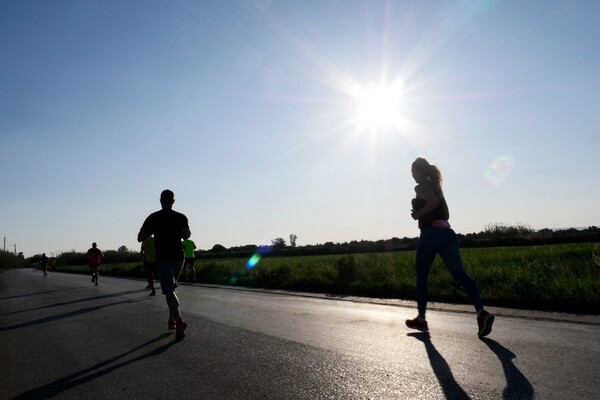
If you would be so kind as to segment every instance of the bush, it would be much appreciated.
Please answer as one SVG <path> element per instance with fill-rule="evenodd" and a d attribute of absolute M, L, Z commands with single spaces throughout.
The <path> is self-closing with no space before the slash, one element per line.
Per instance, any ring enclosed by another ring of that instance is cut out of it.
<path fill-rule="evenodd" d="M 0 269 L 17 268 L 27 267 L 27 262 L 22 256 L 18 256 L 12 253 L 0 250 Z"/>
<path fill-rule="evenodd" d="M 230 260 L 226 263 L 218 263 L 213 261 L 203 264 L 196 268 L 196 277 L 199 282 L 214 284 L 238 284 L 241 275 L 243 275 L 243 266 L 239 260 Z"/>
<path fill-rule="evenodd" d="M 336 263 L 337 273 L 337 285 L 339 289 L 345 292 L 349 292 L 358 275 L 358 271 L 359 265 L 356 256 L 351 254 L 343 257 L 339 259 Z"/>

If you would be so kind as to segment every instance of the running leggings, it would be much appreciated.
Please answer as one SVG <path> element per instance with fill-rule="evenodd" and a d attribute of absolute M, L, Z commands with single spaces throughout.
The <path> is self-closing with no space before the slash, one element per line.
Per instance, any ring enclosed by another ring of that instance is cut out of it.
<path fill-rule="evenodd" d="M 473 279 L 464 271 L 463 265 L 459 249 L 457 236 L 452 229 L 427 228 L 422 230 L 418 241 L 416 255 L 416 272 L 417 278 L 416 293 L 419 316 L 425 317 L 429 292 L 428 278 L 430 269 L 437 254 L 439 254 L 446 267 L 454 278 L 461 283 L 471 300 L 474 306 L 476 311 L 482 310 L 483 306 L 480 296 L 480 291 Z"/>

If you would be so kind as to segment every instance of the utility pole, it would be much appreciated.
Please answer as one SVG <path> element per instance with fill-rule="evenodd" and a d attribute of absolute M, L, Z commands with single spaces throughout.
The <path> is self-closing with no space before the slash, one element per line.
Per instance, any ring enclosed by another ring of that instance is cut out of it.
<path fill-rule="evenodd" d="M 4 237 L 4 244 L 3 251 L 6 251 L 6 237 Z"/>

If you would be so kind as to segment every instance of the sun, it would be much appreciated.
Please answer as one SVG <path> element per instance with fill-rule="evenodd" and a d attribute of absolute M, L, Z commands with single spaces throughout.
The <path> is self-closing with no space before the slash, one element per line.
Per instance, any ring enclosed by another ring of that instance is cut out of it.
<path fill-rule="evenodd" d="M 353 95 L 357 105 L 356 119 L 358 128 L 362 130 L 368 130 L 374 132 L 379 132 L 391 129 L 400 129 L 402 125 L 403 119 L 402 110 L 401 110 L 404 85 L 401 80 L 396 80 L 389 84 L 381 83 L 375 86 L 365 87 L 360 86 L 355 89 Z"/>

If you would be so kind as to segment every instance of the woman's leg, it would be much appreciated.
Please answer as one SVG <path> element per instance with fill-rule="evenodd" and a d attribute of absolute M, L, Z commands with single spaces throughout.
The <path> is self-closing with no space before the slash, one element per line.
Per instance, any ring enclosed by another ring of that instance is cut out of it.
<path fill-rule="evenodd" d="M 428 281 L 428 276 L 437 252 L 435 244 L 435 238 L 430 230 L 428 229 L 422 231 L 417 244 L 416 255 L 416 294 L 419 318 L 425 318 L 429 292 Z"/>
<path fill-rule="evenodd" d="M 448 230 L 448 242 L 444 248 L 440 250 L 440 255 L 445 265 L 454 278 L 460 282 L 470 298 L 477 312 L 483 309 L 483 305 L 480 296 L 480 292 L 474 280 L 468 275 L 464 269 L 456 235 L 453 230 Z"/>

